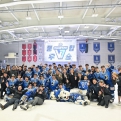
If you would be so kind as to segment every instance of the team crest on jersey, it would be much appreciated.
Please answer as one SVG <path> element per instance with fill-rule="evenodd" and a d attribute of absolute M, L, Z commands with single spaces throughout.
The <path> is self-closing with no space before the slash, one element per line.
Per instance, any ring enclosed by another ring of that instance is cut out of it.
<path fill-rule="evenodd" d="M 63 46 L 62 42 L 61 44 L 60 42 L 58 46 L 54 46 L 53 49 L 54 49 L 58 59 L 63 59 L 64 56 L 66 51 L 68 48 L 68 46 Z"/>

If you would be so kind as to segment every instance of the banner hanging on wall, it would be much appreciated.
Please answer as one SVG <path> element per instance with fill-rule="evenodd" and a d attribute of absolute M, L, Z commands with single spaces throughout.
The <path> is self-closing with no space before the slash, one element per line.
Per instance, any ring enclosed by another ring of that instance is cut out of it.
<path fill-rule="evenodd" d="M 33 61 L 36 62 L 37 62 L 37 45 L 36 41 L 34 41 L 33 46 Z"/>
<path fill-rule="evenodd" d="M 94 42 L 93 45 L 93 50 L 97 53 L 99 50 L 100 52 L 100 42 Z"/>
<path fill-rule="evenodd" d="M 44 45 L 44 59 L 45 61 L 54 62 L 52 61 L 57 62 L 66 62 L 71 61 L 69 62 L 73 61 L 73 62 L 77 61 L 77 51 L 76 44 L 76 40 L 69 40 L 59 39 L 55 39 L 53 40 L 45 40 Z"/>
<path fill-rule="evenodd" d="M 82 53 L 85 52 L 86 48 L 86 43 L 79 43 L 79 49 Z"/>
<path fill-rule="evenodd" d="M 32 56 L 29 55 L 27 58 L 27 62 L 28 60 L 29 64 L 32 60 Z"/>
<path fill-rule="evenodd" d="M 26 62 L 26 56 L 22 56 L 22 62 Z"/>
<path fill-rule="evenodd" d="M 111 53 L 115 50 L 115 46 L 114 42 L 108 42 L 108 49 Z"/>
<path fill-rule="evenodd" d="M 115 55 L 108 55 L 108 62 L 111 64 L 115 63 Z"/>
<path fill-rule="evenodd" d="M 26 49 L 26 44 L 22 44 L 22 49 L 26 50 L 24 49 Z"/>
<path fill-rule="evenodd" d="M 22 62 L 25 62 L 26 60 L 26 44 L 22 44 Z"/>
<path fill-rule="evenodd" d="M 28 49 L 31 50 L 32 48 L 32 44 L 30 44 L 32 43 L 28 44 Z"/>
<path fill-rule="evenodd" d="M 100 55 L 95 55 L 93 56 L 94 62 L 97 66 L 100 62 Z"/>

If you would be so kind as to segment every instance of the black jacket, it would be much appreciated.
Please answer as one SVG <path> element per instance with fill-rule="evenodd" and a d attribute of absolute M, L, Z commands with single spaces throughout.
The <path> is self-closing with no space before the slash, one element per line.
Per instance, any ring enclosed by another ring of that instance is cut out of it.
<path fill-rule="evenodd" d="M 118 76 L 118 82 L 117 80 L 118 87 L 121 87 L 121 73 L 119 73 Z"/>
<path fill-rule="evenodd" d="M 46 97 L 46 96 L 45 92 L 42 92 L 42 94 L 39 94 L 39 92 L 36 92 L 35 97 L 39 97 L 39 98 L 43 99 L 43 103 L 44 101 Z"/>
<path fill-rule="evenodd" d="M 13 94 L 14 92 L 13 98 L 15 98 L 20 99 L 25 92 L 27 92 L 27 90 L 23 90 L 19 91 L 15 89 L 11 89 L 13 88 L 8 87 Z"/>
<path fill-rule="evenodd" d="M 104 87 L 100 87 L 100 89 L 99 90 L 103 93 L 104 97 L 106 95 L 111 95 L 111 94 L 108 88 Z"/>

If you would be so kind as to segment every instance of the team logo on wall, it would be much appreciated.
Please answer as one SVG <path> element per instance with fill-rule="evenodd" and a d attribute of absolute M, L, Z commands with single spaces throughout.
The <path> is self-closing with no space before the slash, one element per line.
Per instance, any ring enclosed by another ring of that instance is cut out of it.
<path fill-rule="evenodd" d="M 97 53 L 99 50 L 100 52 L 100 43 L 98 42 L 94 42 L 93 45 L 93 50 Z"/>
<path fill-rule="evenodd" d="M 100 55 L 94 55 L 94 62 L 97 66 L 100 62 Z"/>
<path fill-rule="evenodd" d="M 115 55 L 108 55 L 108 61 L 110 64 L 115 63 Z"/>
<path fill-rule="evenodd" d="M 66 51 L 68 48 L 68 46 L 63 46 L 62 42 L 61 44 L 60 42 L 58 46 L 54 46 L 53 48 L 55 51 L 56 55 L 58 59 L 63 59 L 64 56 Z"/>
<path fill-rule="evenodd" d="M 79 49 L 82 53 L 85 52 L 86 48 L 86 44 L 84 43 L 80 43 L 79 45 Z"/>
<path fill-rule="evenodd" d="M 108 50 L 112 53 L 115 49 L 115 47 L 114 42 L 108 42 Z"/>

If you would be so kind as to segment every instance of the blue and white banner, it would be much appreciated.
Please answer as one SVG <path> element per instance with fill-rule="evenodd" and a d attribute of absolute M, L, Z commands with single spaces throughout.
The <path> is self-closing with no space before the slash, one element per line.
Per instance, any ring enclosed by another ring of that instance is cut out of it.
<path fill-rule="evenodd" d="M 100 42 L 94 42 L 93 45 L 93 50 L 97 53 L 99 50 L 100 52 Z"/>
<path fill-rule="evenodd" d="M 45 40 L 44 45 L 44 61 L 55 62 L 68 62 L 66 61 L 72 62 L 70 61 L 76 62 L 77 60 L 77 51 L 76 44 L 76 40 L 68 40 L 60 39 L 57 39 L 53 40 Z"/>
<path fill-rule="evenodd" d="M 108 62 L 111 64 L 115 63 L 115 55 L 108 55 Z"/>
<path fill-rule="evenodd" d="M 100 55 L 94 55 L 94 62 L 97 66 L 100 62 Z"/>
<path fill-rule="evenodd" d="M 82 53 L 85 52 L 86 48 L 86 43 L 79 43 L 79 49 Z"/>
<path fill-rule="evenodd" d="M 114 42 L 108 42 L 108 49 L 111 53 L 115 50 L 115 46 Z"/>

